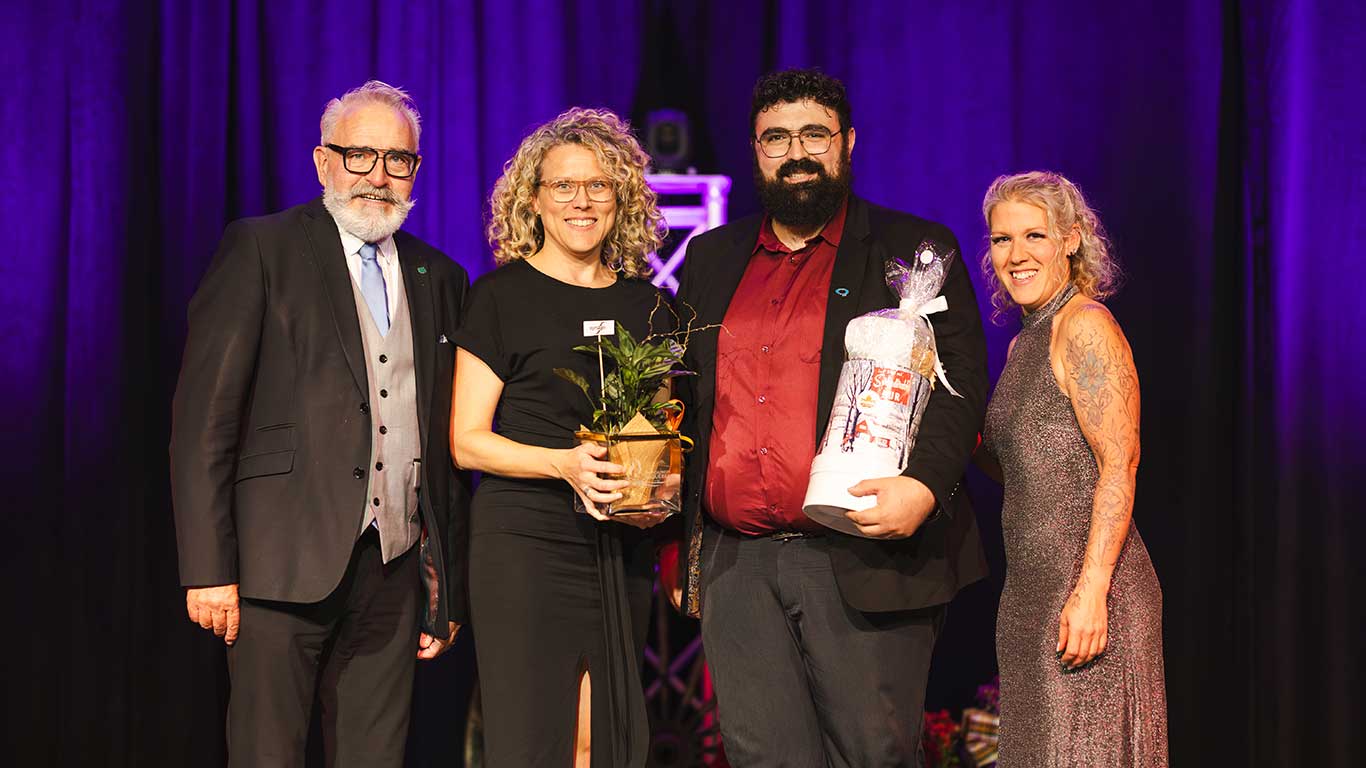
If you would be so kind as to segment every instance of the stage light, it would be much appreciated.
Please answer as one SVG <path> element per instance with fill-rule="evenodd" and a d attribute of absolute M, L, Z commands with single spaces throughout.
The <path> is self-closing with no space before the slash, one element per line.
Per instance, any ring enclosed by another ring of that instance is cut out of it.
<path fill-rule="evenodd" d="M 684 112 L 672 109 L 661 109 L 650 112 L 647 116 L 645 146 L 652 159 L 652 166 L 655 173 L 695 173 L 695 169 L 690 167 L 691 161 L 690 129 L 688 117 Z"/>

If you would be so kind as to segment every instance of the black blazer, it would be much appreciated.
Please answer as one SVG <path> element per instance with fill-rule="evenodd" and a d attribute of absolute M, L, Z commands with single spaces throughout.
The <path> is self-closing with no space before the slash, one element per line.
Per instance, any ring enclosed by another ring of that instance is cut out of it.
<path fill-rule="evenodd" d="M 242 597 L 302 603 L 320 601 L 340 583 L 353 549 L 364 509 L 371 448 L 367 376 L 359 320 L 337 226 L 319 199 L 276 214 L 236 221 L 227 227 L 218 249 L 189 306 L 189 332 L 173 406 L 171 477 L 182 586 L 193 587 L 237 583 Z M 422 626 L 444 637 L 447 622 L 467 619 L 466 566 L 469 477 L 455 471 L 447 449 L 455 345 L 448 340 L 456 329 L 469 284 L 466 272 L 442 253 L 403 231 L 395 236 L 412 326 L 422 455 L 420 506 L 425 532 L 422 572 L 428 595 Z"/>
<path fill-rule="evenodd" d="M 942 291 L 949 304 L 949 311 L 932 316 L 936 342 L 947 376 L 962 398 L 953 397 L 944 387 L 935 387 L 923 416 L 916 444 L 905 474 L 920 480 L 935 494 L 940 510 L 909 540 L 876 540 L 831 533 L 831 560 L 843 598 L 851 607 L 863 611 L 888 611 L 926 607 L 948 602 L 960 588 L 987 575 L 987 568 L 972 509 L 962 487 L 962 477 L 983 421 L 987 391 L 986 348 L 974 292 L 960 251 L 952 263 Z M 926 236 L 957 250 L 959 246 L 951 231 L 939 224 L 871 204 L 852 195 L 833 271 L 824 328 L 816 420 L 819 440 L 829 417 L 844 356 L 844 335 L 847 322 L 860 314 L 897 305 L 899 300 L 885 284 L 885 261 L 894 256 L 909 257 Z M 713 416 L 718 334 L 712 331 L 693 336 L 684 362 L 699 375 L 679 379 L 681 396 L 687 405 L 683 430 L 697 442 L 685 471 L 684 523 L 689 533 L 687 611 L 697 616 L 701 609 L 698 585 L 706 537 L 716 532 L 701 510 Z M 696 325 L 721 323 L 757 242 L 762 215 L 753 215 L 693 238 L 682 267 L 678 299 L 685 318 L 690 305 L 698 313 Z"/>

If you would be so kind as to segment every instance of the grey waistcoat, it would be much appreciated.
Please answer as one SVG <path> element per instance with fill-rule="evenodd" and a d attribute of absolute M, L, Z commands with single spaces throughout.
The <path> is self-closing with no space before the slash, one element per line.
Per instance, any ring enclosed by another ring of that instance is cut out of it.
<path fill-rule="evenodd" d="M 374 521 L 379 531 L 383 561 L 387 563 L 407 551 L 419 539 L 418 485 L 420 478 L 421 447 L 417 410 L 413 344 L 405 290 L 397 290 L 397 305 L 390 310 L 390 327 L 387 335 L 381 336 L 359 287 L 351 280 L 360 325 L 366 364 L 372 432 L 372 452 L 366 502 L 358 536 Z"/>

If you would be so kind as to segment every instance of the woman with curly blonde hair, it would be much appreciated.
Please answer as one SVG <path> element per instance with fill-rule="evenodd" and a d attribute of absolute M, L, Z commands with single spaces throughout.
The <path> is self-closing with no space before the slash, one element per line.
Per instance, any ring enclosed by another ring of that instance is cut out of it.
<path fill-rule="evenodd" d="M 1028 203 L 1046 214 L 1048 236 L 1056 240 L 1075 231 L 1078 241 L 1068 252 L 1065 264 L 1068 277 L 1082 295 L 1101 302 L 1117 290 L 1122 276 L 1118 265 L 1111 255 L 1109 240 L 1097 215 L 1088 205 L 1080 190 L 1069 180 L 1059 174 L 1043 171 L 1034 171 L 996 179 L 987 191 L 983 204 L 983 214 L 989 226 L 992 212 L 999 203 L 1006 202 Z M 1013 300 L 1005 282 L 997 278 L 993 263 L 994 250 L 989 249 L 983 256 L 981 269 L 992 286 L 991 301 L 998 317 L 1018 303 Z M 1059 272 L 1052 276 L 1061 279 L 1063 262 L 1057 262 Z M 1054 282 L 1049 285 L 1055 289 L 1059 283 Z"/>
<path fill-rule="evenodd" d="M 459 467 L 484 473 L 471 507 L 469 571 L 471 621 L 476 627 L 487 762 L 502 766 L 643 766 L 649 729 L 639 677 L 653 582 L 653 543 L 644 530 L 664 519 L 656 516 L 605 516 L 601 508 L 621 497 L 620 466 L 604 460 L 605 448 L 576 442 L 573 432 L 593 420 L 593 410 L 580 391 L 554 371 L 568 368 L 592 383 L 599 379 L 598 359 L 573 350 L 584 342 L 588 324 L 625 329 L 637 338 L 671 330 L 672 312 L 656 310 L 664 299 L 649 281 L 648 255 L 660 245 L 662 218 L 644 175 L 648 159 L 625 122 L 609 111 L 574 108 L 538 128 L 523 141 L 493 190 L 488 236 L 499 266 L 472 286 L 464 323 L 457 335 L 451 430 L 452 457 Z"/>
<path fill-rule="evenodd" d="M 1034 172 L 998 178 L 986 193 L 982 210 L 989 229 L 989 249 L 984 261 L 998 314 L 1011 305 L 1022 310 L 1021 325 L 988 406 L 979 465 L 1004 484 L 1002 527 L 1008 567 L 997 618 L 997 650 L 1001 685 L 999 763 L 1002 767 L 1047 765 L 1167 766 L 1161 587 L 1132 517 L 1139 458 L 1140 386 L 1129 345 L 1115 318 L 1098 300 L 1112 294 L 1118 275 L 1100 221 L 1074 183 L 1055 173 Z"/>
<path fill-rule="evenodd" d="M 544 247 L 547 231 L 537 208 L 538 187 L 542 184 L 542 162 L 553 148 L 573 144 L 591 151 L 601 171 L 601 177 L 613 187 L 618 219 L 601 243 L 601 260 L 612 269 L 633 278 L 651 276 L 648 256 L 661 245 L 663 220 L 657 206 L 657 196 L 643 178 L 649 158 L 630 132 L 626 123 L 610 111 L 574 108 L 536 130 L 523 141 L 514 157 L 505 164 L 503 174 L 494 187 L 487 235 L 498 265 L 533 256 Z"/>

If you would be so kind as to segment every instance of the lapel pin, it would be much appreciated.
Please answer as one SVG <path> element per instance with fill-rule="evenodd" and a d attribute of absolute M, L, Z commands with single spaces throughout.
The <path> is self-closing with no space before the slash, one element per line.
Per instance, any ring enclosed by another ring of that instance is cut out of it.
<path fill-rule="evenodd" d="M 850 292 L 848 288 L 840 287 L 841 288 L 836 288 L 834 292 L 838 295 L 842 297 L 847 297 Z"/>
<path fill-rule="evenodd" d="M 416 271 L 420 274 L 426 274 L 427 270 L 428 269 L 424 266 L 418 266 Z"/>

